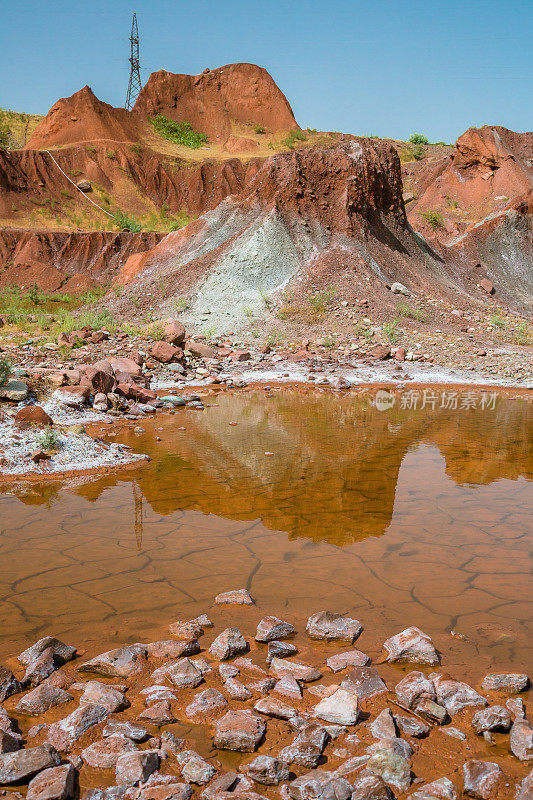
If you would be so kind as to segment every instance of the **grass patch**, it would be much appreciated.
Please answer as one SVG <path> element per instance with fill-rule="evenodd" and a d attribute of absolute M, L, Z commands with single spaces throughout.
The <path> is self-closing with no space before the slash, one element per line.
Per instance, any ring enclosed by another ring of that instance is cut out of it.
<path fill-rule="evenodd" d="M 11 371 L 11 362 L 5 357 L 0 356 L 0 386 L 4 386 L 7 382 L 9 378 Z"/>
<path fill-rule="evenodd" d="M 291 130 L 287 136 L 281 141 L 282 144 L 292 150 L 298 141 L 306 141 L 307 137 L 300 129 L 296 130 Z"/>
<path fill-rule="evenodd" d="M 435 230 L 440 229 L 444 227 L 444 220 L 441 214 L 434 210 L 429 210 L 418 214 Z"/>
<path fill-rule="evenodd" d="M 61 445 L 61 441 L 58 433 L 49 426 L 46 426 L 43 430 L 41 434 L 37 437 L 36 442 L 39 448 L 46 451 L 57 451 Z"/>
<path fill-rule="evenodd" d="M 203 133 L 194 130 L 189 122 L 186 121 L 179 123 L 170 120 L 164 115 L 160 114 L 153 118 L 149 118 L 149 122 L 157 133 L 164 138 L 177 144 L 185 146 L 193 149 L 197 149 L 208 142 L 208 137 Z"/>
<path fill-rule="evenodd" d="M 262 124 L 256 123 L 254 126 L 254 132 L 257 134 L 265 134 L 265 128 Z"/>
<path fill-rule="evenodd" d="M 428 317 L 422 309 L 414 308 L 406 302 L 401 302 L 397 304 L 396 309 L 397 313 L 400 317 L 404 317 L 412 319 L 418 321 L 425 321 Z"/>
<path fill-rule="evenodd" d="M 395 344 L 399 340 L 400 336 L 398 329 L 398 322 L 396 319 L 391 322 L 387 323 L 383 326 L 383 330 L 388 342 L 391 344 Z"/>
<path fill-rule="evenodd" d="M 529 345 L 533 344 L 533 328 L 524 321 L 516 328 L 515 337 L 515 342 L 520 345 Z"/>
<path fill-rule="evenodd" d="M 139 233 L 142 229 L 141 224 L 131 217 L 121 211 L 118 211 L 115 216 L 116 223 L 120 230 L 124 230 L 125 229 L 133 233 Z"/>
<path fill-rule="evenodd" d="M 504 319 L 496 312 L 492 314 L 490 321 L 492 326 L 502 329 L 505 328 L 506 323 Z"/>

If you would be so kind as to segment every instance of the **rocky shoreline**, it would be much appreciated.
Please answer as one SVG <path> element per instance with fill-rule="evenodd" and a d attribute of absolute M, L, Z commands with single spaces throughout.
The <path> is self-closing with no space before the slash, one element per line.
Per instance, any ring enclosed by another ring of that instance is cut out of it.
<path fill-rule="evenodd" d="M 205 613 L 192 620 L 173 620 L 166 640 L 126 645 L 91 657 L 51 636 L 40 639 L 0 669 L 0 797 L 11 800 L 55 800 L 82 797 L 88 800 L 189 800 L 194 794 L 205 800 L 257 800 L 262 797 L 298 800 L 387 800 L 408 795 L 416 800 L 455 800 L 459 797 L 530 799 L 533 791 L 533 735 L 522 697 L 531 682 L 526 674 L 499 671 L 480 676 L 478 689 L 446 673 L 446 654 L 438 652 L 429 636 L 414 625 L 391 635 L 382 645 L 382 659 L 375 664 L 356 644 L 371 650 L 377 645 L 358 619 L 324 610 L 310 615 L 304 632 L 296 630 L 291 621 L 262 615 L 246 589 L 221 592 Z M 220 615 L 221 625 L 211 622 Z"/>

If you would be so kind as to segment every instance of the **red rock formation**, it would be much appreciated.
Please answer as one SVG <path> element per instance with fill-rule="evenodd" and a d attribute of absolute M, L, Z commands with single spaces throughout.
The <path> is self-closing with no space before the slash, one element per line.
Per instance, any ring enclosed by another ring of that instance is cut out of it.
<path fill-rule="evenodd" d="M 98 99 L 89 86 L 86 86 L 68 98 L 62 98 L 54 104 L 44 119 L 39 123 L 27 144 L 25 149 L 40 149 L 53 147 L 59 144 L 68 144 L 80 142 L 92 142 L 102 139 L 107 139 L 123 142 L 137 142 L 139 137 L 138 122 L 129 111 L 122 108 L 116 108 Z"/>
<path fill-rule="evenodd" d="M 134 111 L 145 117 L 162 114 L 175 121 L 189 121 L 195 130 L 203 131 L 211 138 L 225 141 L 231 133 L 232 123 L 247 124 L 259 124 L 269 131 L 281 131 L 298 128 L 291 108 L 286 98 L 266 70 L 253 64 L 237 63 L 205 71 L 197 76 L 171 73 L 163 70 L 153 73 L 143 88 L 134 106 Z"/>

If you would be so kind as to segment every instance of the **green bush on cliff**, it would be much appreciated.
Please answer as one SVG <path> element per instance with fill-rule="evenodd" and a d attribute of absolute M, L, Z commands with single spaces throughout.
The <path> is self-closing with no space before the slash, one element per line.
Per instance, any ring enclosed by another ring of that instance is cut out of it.
<path fill-rule="evenodd" d="M 427 137 L 422 134 L 418 133 L 413 133 L 409 139 L 410 143 L 418 145 L 425 145 L 429 144 L 429 139 L 428 141 Z"/>
<path fill-rule="evenodd" d="M 170 141 L 193 149 L 197 149 L 208 142 L 208 137 L 203 133 L 194 130 L 189 122 L 186 121 L 178 123 L 168 119 L 165 115 L 159 114 L 154 118 L 149 118 L 150 123 L 158 134 Z"/>

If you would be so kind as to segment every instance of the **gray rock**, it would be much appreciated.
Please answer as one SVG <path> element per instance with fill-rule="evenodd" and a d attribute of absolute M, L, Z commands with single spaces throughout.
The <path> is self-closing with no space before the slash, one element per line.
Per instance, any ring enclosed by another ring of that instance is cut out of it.
<path fill-rule="evenodd" d="M 215 603 L 218 604 L 253 605 L 253 601 L 249 593 L 246 589 L 240 589 L 238 590 L 232 590 L 219 594 L 215 598 Z"/>
<path fill-rule="evenodd" d="M 193 783 L 197 785 L 203 785 L 209 782 L 216 773 L 216 768 L 193 751 L 186 752 L 181 754 L 178 762 L 181 767 L 182 777 L 189 783 Z"/>
<path fill-rule="evenodd" d="M 364 666 L 369 663 L 370 659 L 366 654 L 358 650 L 354 650 L 334 655 L 328 658 L 326 663 L 332 672 L 336 673 L 348 667 Z"/>
<path fill-rule="evenodd" d="M 380 694 L 386 691 L 386 686 L 374 667 L 365 666 L 363 667 L 356 667 L 347 674 L 347 682 L 353 686 L 353 690 L 357 695 L 358 699 L 361 700 Z M 345 682 L 343 681 L 341 688 Z"/>
<path fill-rule="evenodd" d="M 462 709 L 470 706 L 479 707 L 487 705 L 487 700 L 483 697 L 469 685 L 463 682 L 457 681 L 444 674 L 437 674 L 433 673 L 429 676 L 433 681 L 436 691 L 438 704 L 446 708 L 447 712 L 452 716 Z"/>
<path fill-rule="evenodd" d="M 434 800 L 435 797 L 439 800 L 457 800 L 458 796 L 457 790 L 453 783 L 446 777 L 443 777 L 425 785 L 410 795 L 410 800 Z"/>
<path fill-rule="evenodd" d="M 201 792 L 200 797 L 204 800 L 214 800 L 219 792 L 229 792 L 233 790 L 240 777 L 236 772 L 231 771 L 218 776 L 212 782 L 212 783 Z"/>
<path fill-rule="evenodd" d="M 105 788 L 92 789 L 85 792 L 82 796 L 82 800 L 124 800 L 128 787 L 124 785 L 122 786 L 113 786 Z"/>
<path fill-rule="evenodd" d="M 516 720 L 525 718 L 525 707 L 522 698 L 509 698 L 506 702 L 506 706 Z"/>
<path fill-rule="evenodd" d="M 223 681 L 236 677 L 239 673 L 239 669 L 233 664 L 219 664 L 218 669 L 219 673 Z"/>
<path fill-rule="evenodd" d="M 515 797 L 515 800 L 533 800 L 533 769 L 517 786 Z"/>
<path fill-rule="evenodd" d="M 498 764 L 491 762 L 487 762 L 473 759 L 466 762 L 463 766 L 464 792 L 468 796 L 482 800 L 488 800 L 494 794 L 503 775 L 502 771 Z"/>
<path fill-rule="evenodd" d="M 418 714 L 431 722 L 441 725 L 447 720 L 447 712 L 445 708 L 426 697 L 423 697 L 415 703 L 415 709 Z"/>
<path fill-rule="evenodd" d="M 145 647 L 137 644 L 119 648 L 100 654 L 93 659 L 81 665 L 78 669 L 82 671 L 94 673 L 110 677 L 128 677 L 137 674 L 141 671 L 145 664 L 147 656 L 147 651 Z"/>
<path fill-rule="evenodd" d="M 286 638 L 294 634 L 295 630 L 292 624 L 282 620 L 274 616 L 267 616 L 258 623 L 255 639 L 259 642 L 268 642 Z"/>
<path fill-rule="evenodd" d="M 231 699 L 245 701 L 251 698 L 252 694 L 246 686 L 234 678 L 228 678 L 223 687 Z"/>
<path fill-rule="evenodd" d="M 28 785 L 27 800 L 66 800 L 74 796 L 75 784 L 75 772 L 72 764 L 66 764 L 46 769 L 33 778 Z"/>
<path fill-rule="evenodd" d="M 60 761 L 60 757 L 54 747 L 47 743 L 34 748 L 28 748 L 14 752 L 3 754 L 0 755 L 0 784 L 16 784 L 25 782 L 34 775 L 50 767 L 54 767 L 58 765 Z"/>
<path fill-rule="evenodd" d="M 380 776 L 373 773 L 365 769 L 352 779 L 353 791 L 351 800 L 393 800 L 393 796 L 391 791 Z"/>
<path fill-rule="evenodd" d="M 54 637 L 43 637 L 30 647 L 21 653 L 18 657 L 19 662 L 26 666 L 41 656 L 44 651 L 51 648 L 56 666 L 59 666 L 66 663 L 74 658 L 76 654 L 76 648 L 66 644 Z"/>
<path fill-rule="evenodd" d="M 156 751 L 148 750 L 125 753 L 118 758 L 115 771 L 117 784 L 127 786 L 132 786 L 146 782 L 150 775 L 159 767 L 160 757 Z"/>
<path fill-rule="evenodd" d="M 302 698 L 302 691 L 299 684 L 292 675 L 285 675 L 279 680 L 275 684 L 273 691 L 284 696 L 299 700 Z"/>
<path fill-rule="evenodd" d="M 530 680 L 528 674 L 518 673 L 502 673 L 498 674 L 489 674 L 484 677 L 481 688 L 485 691 L 500 691 L 510 693 L 519 693 L 525 690 L 529 686 Z"/>
<path fill-rule="evenodd" d="M 20 737 L 13 731 L 0 729 L 0 754 L 15 752 L 20 749 Z"/>
<path fill-rule="evenodd" d="M 60 688 L 57 688 L 47 683 L 44 683 L 39 686 L 22 697 L 16 706 L 17 710 L 30 715 L 37 716 L 45 713 L 51 708 L 69 701 L 73 699 L 72 695 Z"/>
<path fill-rule="evenodd" d="M 13 402 L 20 402 L 26 399 L 28 392 L 28 387 L 23 381 L 16 379 L 10 379 L 2 386 L 0 386 L 0 399 L 7 400 Z"/>
<path fill-rule="evenodd" d="M 462 741 L 466 741 L 466 734 L 462 731 L 452 726 L 448 726 L 441 729 L 443 734 Z"/>
<path fill-rule="evenodd" d="M 427 698 L 434 701 L 436 700 L 436 692 L 433 684 L 422 672 L 416 671 L 412 671 L 405 676 L 395 687 L 395 692 L 399 703 L 409 708 L 413 708 L 417 701 L 422 698 Z"/>
<path fill-rule="evenodd" d="M 440 664 L 440 658 L 436 650 L 430 637 L 418 628 L 413 626 L 406 629 L 396 635 L 391 637 L 384 642 L 384 647 L 388 653 L 387 662 L 406 662 L 428 664 L 432 665 L 436 664 Z"/>
<path fill-rule="evenodd" d="M 404 285 L 398 282 L 394 282 L 391 286 L 391 292 L 395 294 L 401 294 L 410 297 L 412 293 Z"/>
<path fill-rule="evenodd" d="M 343 688 L 339 688 L 332 694 L 324 699 L 313 708 L 313 715 L 327 722 L 343 725 L 354 725 L 357 721 L 359 713 L 359 707 L 357 695 L 347 691 Z"/>
<path fill-rule="evenodd" d="M 255 710 L 267 716 L 274 717 L 287 720 L 297 715 L 296 710 L 292 707 L 273 698 L 265 698 L 257 701 L 254 705 Z"/>
<path fill-rule="evenodd" d="M 107 738 L 104 738 L 95 742 L 84 749 L 81 754 L 83 761 L 91 767 L 106 769 L 115 768 L 119 757 L 126 753 L 135 751 L 138 749 L 132 740 L 120 734 L 115 734 Z"/>
<path fill-rule="evenodd" d="M 254 674 L 262 676 L 266 676 L 267 674 L 265 670 L 261 667 L 253 662 L 249 657 L 242 657 L 242 656 L 234 660 L 233 665 L 241 670 Z"/>
<path fill-rule="evenodd" d="M 410 758 L 413 752 L 408 743 L 401 739 L 395 738 L 386 738 L 379 741 L 367 748 L 370 757 L 366 765 L 367 770 L 382 777 L 386 783 L 395 787 L 402 791 L 407 791 L 411 783 Z"/>
<path fill-rule="evenodd" d="M 196 665 L 187 658 L 182 658 L 168 669 L 166 676 L 177 688 L 189 687 L 193 688 L 199 685 L 203 680 L 202 672 Z"/>
<path fill-rule="evenodd" d="M 128 721 L 123 722 L 112 720 L 110 720 L 104 728 L 102 734 L 104 738 L 116 735 L 122 735 L 136 742 L 142 742 L 147 738 L 148 734 L 147 730 L 143 725 Z"/>
<path fill-rule="evenodd" d="M 165 724 L 169 724 L 176 721 L 176 719 L 171 709 L 170 701 L 166 700 L 162 700 L 147 708 L 139 714 L 139 719 L 149 722 L 156 725 L 161 726 Z"/>
<path fill-rule="evenodd" d="M 176 621 L 169 626 L 170 633 L 180 640 L 189 641 L 193 641 L 198 639 L 198 637 L 202 635 L 202 627 L 195 621 Z"/>
<path fill-rule="evenodd" d="M 308 665 L 295 662 L 283 658 L 273 657 L 270 666 L 270 671 L 276 676 L 281 678 L 286 674 L 290 674 L 297 680 L 305 683 L 315 681 L 322 677 L 322 673 L 317 669 Z"/>
<path fill-rule="evenodd" d="M 245 752 L 254 752 L 265 733 L 266 727 L 262 719 L 248 710 L 228 712 L 217 722 L 214 740 L 215 748 Z"/>
<path fill-rule="evenodd" d="M 143 696 L 145 705 L 148 706 L 152 705 L 162 700 L 177 700 L 177 696 L 170 687 L 162 685 L 153 685 L 145 688 L 139 693 Z"/>
<path fill-rule="evenodd" d="M 533 727 L 528 723 L 526 719 L 516 719 L 512 726 L 510 736 L 510 748 L 514 755 L 521 761 L 528 761 L 533 759 Z"/>
<path fill-rule="evenodd" d="M 151 784 L 150 782 L 155 773 L 153 773 L 148 780 L 138 791 L 138 800 L 190 800 L 193 794 L 193 789 L 189 784 L 183 783 L 177 783 L 173 776 L 160 776 L 160 778 L 171 778 L 174 782 L 157 783 Z"/>
<path fill-rule="evenodd" d="M 492 707 L 476 712 L 472 720 L 472 725 L 478 735 L 486 731 L 496 730 L 501 731 L 508 731 L 511 726 L 511 715 L 508 709 L 502 706 L 492 706 Z"/>
<path fill-rule="evenodd" d="M 395 714 L 394 719 L 400 732 L 415 738 L 423 738 L 428 735 L 430 731 L 430 727 L 417 719 L 396 715 Z"/>
<path fill-rule="evenodd" d="M 148 654 L 156 658 L 176 658 L 192 656 L 198 654 L 200 650 L 199 642 L 195 639 L 187 641 L 178 641 L 174 640 L 163 640 L 150 643 L 145 645 Z"/>
<path fill-rule="evenodd" d="M 271 756 L 265 755 L 259 755 L 252 761 L 240 768 L 249 778 L 260 784 L 273 786 L 289 779 L 289 769 L 286 763 Z"/>
<path fill-rule="evenodd" d="M 0 702 L 2 702 L 9 697 L 22 691 L 22 686 L 11 671 L 0 663 Z"/>
<path fill-rule="evenodd" d="M 397 734 L 395 722 L 391 712 L 387 707 L 380 712 L 376 718 L 370 725 L 370 730 L 373 737 L 377 739 L 392 738 L 396 738 Z"/>
<path fill-rule="evenodd" d="M 220 660 L 226 660 L 240 654 L 245 653 L 248 649 L 248 644 L 239 629 L 235 627 L 231 627 L 226 629 L 214 640 L 209 649 L 210 654 L 214 657 Z"/>
<path fill-rule="evenodd" d="M 130 707 L 130 702 L 124 694 L 111 686 L 95 681 L 89 681 L 86 685 L 85 689 L 80 699 L 80 705 L 94 704 L 102 706 L 110 712 L 117 712 Z"/>
<path fill-rule="evenodd" d="M 192 720 L 201 721 L 214 716 L 218 713 L 226 708 L 228 704 L 223 695 L 216 689 L 211 687 L 195 695 L 191 703 L 186 707 L 185 712 L 187 717 Z"/>
<path fill-rule="evenodd" d="M 295 655 L 298 651 L 296 646 L 287 642 L 271 641 L 268 643 L 267 658 L 267 664 L 271 663 L 273 658 L 285 658 L 292 655 Z"/>
<path fill-rule="evenodd" d="M 101 722 L 108 716 L 109 712 L 105 707 L 98 705 L 85 705 L 79 707 L 67 717 L 50 725 L 47 732 L 47 741 L 56 748 L 60 752 L 68 751 L 74 742 L 88 729 Z"/>
<path fill-rule="evenodd" d="M 329 735 L 325 728 L 317 724 L 304 722 L 293 742 L 285 747 L 279 754 L 279 758 L 286 763 L 300 766 L 308 768 L 313 768 L 317 766 L 326 745 L 329 739 Z"/>
<path fill-rule="evenodd" d="M 306 630 L 309 636 L 314 639 L 337 640 L 345 640 L 353 643 L 358 637 L 362 631 L 362 627 L 359 621 L 344 615 L 328 611 L 323 611 L 310 616 L 307 623 Z"/>
<path fill-rule="evenodd" d="M 300 776 L 287 785 L 290 796 L 294 800 L 350 800 L 353 789 L 351 785 L 346 779 L 331 772 L 320 770 L 313 770 L 313 771 Z"/>

